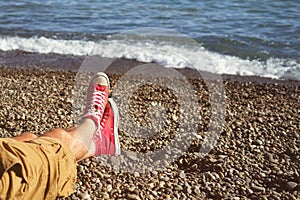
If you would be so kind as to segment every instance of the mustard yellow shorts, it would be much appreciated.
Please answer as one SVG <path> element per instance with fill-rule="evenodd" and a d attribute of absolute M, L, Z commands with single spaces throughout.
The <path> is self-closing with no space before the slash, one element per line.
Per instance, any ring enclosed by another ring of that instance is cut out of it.
<path fill-rule="evenodd" d="M 59 141 L 48 137 L 39 137 L 41 138 L 26 142 L 18 142 L 9 138 L 0 138 L 0 199 L 20 199 L 24 200 L 49 199 L 56 199 L 56 197 L 65 197 L 73 193 L 76 180 L 76 161 L 74 155 L 66 145 Z"/>

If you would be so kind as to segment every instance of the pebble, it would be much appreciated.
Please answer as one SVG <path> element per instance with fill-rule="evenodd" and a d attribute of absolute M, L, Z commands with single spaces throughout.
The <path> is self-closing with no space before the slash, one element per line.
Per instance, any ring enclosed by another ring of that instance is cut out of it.
<path fill-rule="evenodd" d="M 132 200 L 140 200 L 140 198 L 137 194 L 133 194 L 129 193 L 128 195 L 127 193 L 127 199 Z"/>
<path fill-rule="evenodd" d="M 91 199 L 90 195 L 86 192 L 81 193 L 79 195 L 80 199 L 86 200 L 90 200 Z"/>
<path fill-rule="evenodd" d="M 140 177 L 140 173 L 138 172 L 134 172 L 134 177 Z"/>
<path fill-rule="evenodd" d="M 181 185 L 177 185 L 173 188 L 178 191 L 184 190 L 183 189 L 183 187 Z"/>
<path fill-rule="evenodd" d="M 268 152 L 265 154 L 267 155 L 267 159 L 271 162 L 275 163 L 278 161 L 273 158 L 273 154 L 272 154 Z"/>
<path fill-rule="evenodd" d="M 120 165 L 120 159 L 119 158 L 115 156 L 111 156 L 110 158 L 110 162 L 113 164 L 111 165 L 118 166 Z"/>
<path fill-rule="evenodd" d="M 147 185 L 150 189 L 154 188 L 155 184 L 152 182 Z"/>
<path fill-rule="evenodd" d="M 195 123 L 183 114 L 195 112 L 190 105 L 183 109 L 181 104 L 176 102 L 180 96 L 186 97 L 184 91 L 180 94 L 175 94 L 157 85 L 145 86 L 141 89 L 137 89 L 131 100 L 133 106 L 128 112 L 132 113 L 133 120 L 142 124 L 143 119 L 148 120 L 146 104 L 153 101 L 152 107 L 160 107 L 165 109 L 166 120 L 160 129 L 166 129 L 155 134 L 150 138 L 138 138 L 132 137 L 131 133 L 135 131 L 135 126 L 127 125 L 124 121 L 120 111 L 120 139 L 123 156 L 101 157 L 101 163 L 98 159 L 92 158 L 78 164 L 78 175 L 74 193 L 68 199 L 156 199 L 165 197 L 171 199 L 208 199 L 208 197 L 233 197 L 237 199 L 265 197 L 275 199 L 297 199 L 299 195 L 297 181 L 290 181 L 299 176 L 299 170 L 294 161 L 300 159 L 298 154 L 299 128 L 298 124 L 299 92 L 295 92 L 295 86 L 278 84 L 243 82 L 233 82 L 223 81 L 226 92 L 226 110 L 225 121 L 220 132 L 216 145 L 210 146 L 205 144 L 204 148 L 213 147 L 208 155 L 200 152 L 203 142 L 208 134 L 207 124 L 213 124 L 211 115 L 218 111 L 211 111 L 210 94 L 202 80 L 191 80 L 200 108 L 191 116 L 201 116 L 196 120 L 198 130 L 195 134 L 199 135 L 198 139 L 194 140 L 187 151 L 168 150 L 168 157 L 160 162 L 166 166 L 159 170 L 155 165 L 143 166 L 143 156 L 137 156 L 141 152 L 153 153 L 161 149 L 176 137 L 178 132 L 191 131 Z M 76 119 L 82 108 L 80 103 L 85 101 L 85 92 L 78 92 L 84 96 L 77 100 L 72 97 L 72 91 L 76 74 L 72 72 L 52 72 L 44 70 L 29 71 L 0 68 L 0 79 L 0 133 L 1 137 L 19 135 L 23 130 L 39 134 L 45 132 L 54 127 L 68 128 L 77 123 Z M 110 75 L 111 79 L 113 97 L 117 103 L 122 99 L 122 94 L 114 94 L 115 84 L 120 76 L 116 75 Z M 136 79 L 130 79 L 132 85 L 139 83 Z M 176 160 L 171 160 L 175 154 L 181 156 Z M 150 129 L 154 131 L 153 124 L 149 123 Z M 215 85 L 213 87 L 215 92 L 219 86 Z M 177 84 L 175 80 L 173 84 L 179 86 L 182 82 Z M 205 176 L 206 180 L 201 177 L 205 171 Z M 88 86 L 88 81 L 81 82 Z M 177 126 L 182 122 L 184 127 Z M 111 166 L 118 166 L 118 170 Z M 275 192 L 283 188 L 283 191 Z"/>
<path fill-rule="evenodd" d="M 290 181 L 288 182 L 287 183 L 287 188 L 288 190 L 292 190 L 297 187 L 298 184 L 296 182 Z"/>
<path fill-rule="evenodd" d="M 113 189 L 113 188 L 111 184 L 108 184 L 106 188 L 108 193 L 109 192 Z"/>
<path fill-rule="evenodd" d="M 108 193 L 106 192 L 102 192 L 101 195 L 103 199 L 110 199 L 110 197 Z"/>
<path fill-rule="evenodd" d="M 175 113 L 174 115 L 173 113 L 172 118 L 176 123 L 178 119 L 178 117 Z"/>
<path fill-rule="evenodd" d="M 72 194 L 71 197 L 72 200 L 79 200 L 79 196 L 78 198 L 75 194 Z"/>
<path fill-rule="evenodd" d="M 265 188 L 260 186 L 254 185 L 252 185 L 251 188 L 253 191 L 260 192 L 265 192 Z"/>
<path fill-rule="evenodd" d="M 159 187 L 162 188 L 165 186 L 165 182 L 164 181 L 160 181 L 159 183 Z"/>
<path fill-rule="evenodd" d="M 154 197 L 158 196 L 157 192 L 153 190 L 151 192 Z"/>
<path fill-rule="evenodd" d="M 166 182 L 170 180 L 169 177 L 165 176 L 160 176 L 160 180 L 162 180 Z"/>
<path fill-rule="evenodd" d="M 191 194 L 192 193 L 192 189 L 189 185 L 187 188 L 186 186 L 186 190 L 185 188 L 187 194 Z"/>
<path fill-rule="evenodd" d="M 184 179 L 185 177 L 185 172 L 184 171 L 180 171 L 179 176 L 180 178 Z"/>
<path fill-rule="evenodd" d="M 134 161 L 137 161 L 138 160 L 137 155 L 135 152 L 127 151 L 126 150 L 125 154 L 127 157 Z"/>

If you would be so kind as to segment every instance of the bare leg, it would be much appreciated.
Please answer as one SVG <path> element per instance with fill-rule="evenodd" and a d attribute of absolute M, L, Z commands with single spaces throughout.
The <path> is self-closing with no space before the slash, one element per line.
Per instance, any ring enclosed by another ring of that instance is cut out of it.
<path fill-rule="evenodd" d="M 95 76 L 91 81 L 88 91 L 90 91 L 90 95 L 87 96 L 88 108 L 90 109 L 85 112 L 86 117 L 81 124 L 76 127 L 72 128 L 68 130 L 58 129 L 54 129 L 44 134 L 40 137 L 48 137 L 56 139 L 61 141 L 67 145 L 73 153 L 77 161 L 87 158 L 92 156 L 96 150 L 94 142 L 92 142 L 93 136 L 96 131 L 96 126 L 100 126 L 97 122 L 102 119 L 105 110 L 105 105 L 108 101 L 108 97 L 109 79 L 106 74 L 98 72 Z M 13 138 L 18 141 L 24 141 L 33 140 L 39 137 L 33 135 L 34 134 L 27 133 L 26 135 L 23 135 Z M 92 119 L 96 118 L 95 123 Z"/>
<path fill-rule="evenodd" d="M 18 136 L 12 137 L 13 140 L 14 138 L 14 140 L 22 142 L 23 141 L 28 141 L 36 138 L 39 137 L 34 134 L 27 132 L 25 133 L 24 133 Z"/>
<path fill-rule="evenodd" d="M 70 149 L 73 153 L 76 159 L 76 161 L 79 161 L 88 158 L 92 156 L 93 155 L 89 152 L 92 140 L 92 138 L 96 128 L 95 124 L 92 120 L 88 119 L 85 119 L 81 124 L 76 127 L 72 128 L 68 130 L 58 129 L 54 129 L 48 132 L 47 132 L 41 136 L 40 137 L 48 137 L 59 140 L 66 144 Z M 35 135 L 31 133 L 24 133 L 24 134 L 11 138 L 21 142 L 32 140 L 37 138 L 39 137 Z"/>

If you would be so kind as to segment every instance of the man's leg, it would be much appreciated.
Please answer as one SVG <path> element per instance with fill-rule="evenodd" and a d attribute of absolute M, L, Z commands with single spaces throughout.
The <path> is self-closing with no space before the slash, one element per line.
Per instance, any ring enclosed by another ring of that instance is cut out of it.
<path fill-rule="evenodd" d="M 60 140 L 69 147 L 69 148 L 73 153 L 77 161 L 96 155 L 107 154 L 119 154 L 120 150 L 117 130 L 118 112 L 115 103 L 111 99 L 108 103 L 108 95 L 109 81 L 107 76 L 102 73 L 98 73 L 91 81 L 88 91 L 87 102 L 82 122 L 76 127 L 67 130 L 59 129 L 54 129 L 44 134 L 40 137 L 48 137 Z M 27 141 L 40 138 L 32 133 L 26 133 L 12 138 L 18 141 Z"/>
<path fill-rule="evenodd" d="M 81 123 L 77 126 L 68 130 L 58 129 L 54 129 L 46 133 L 41 136 L 37 136 L 31 133 L 27 133 L 13 138 L 0 138 L 0 144 L 1 154 L 0 173 L 3 177 L 0 177 L 0 199 L 10 197 L 14 197 L 18 199 L 32 199 L 37 197 L 46 198 L 54 198 L 57 196 L 69 196 L 73 191 L 76 178 L 76 166 L 75 159 L 78 161 L 93 156 L 104 154 L 114 154 L 119 152 L 119 148 L 118 135 L 114 133 L 117 130 L 114 117 L 114 110 L 112 105 L 108 101 L 108 77 L 104 74 L 98 73 L 92 80 L 89 88 L 86 108 Z M 28 168 L 33 169 L 28 176 L 27 170 Z M 26 186 L 30 183 L 30 187 Z"/>
<path fill-rule="evenodd" d="M 11 138 L 17 141 L 24 142 L 22 141 L 27 141 L 37 138 L 38 136 L 34 134 L 29 132 L 26 132 L 18 136 L 13 137 Z"/>
<path fill-rule="evenodd" d="M 82 123 L 78 126 L 67 130 L 59 129 L 54 129 L 42 135 L 41 137 L 48 137 L 60 140 L 61 141 L 69 147 L 69 148 L 73 153 L 77 161 L 91 157 L 92 155 L 93 154 L 89 153 L 93 135 L 96 129 L 95 123 L 90 119 L 84 119 Z"/>
<path fill-rule="evenodd" d="M 91 144 L 92 140 L 93 134 L 95 131 L 96 127 L 94 122 L 90 119 L 84 119 L 84 121 L 78 126 L 67 130 L 61 129 L 55 129 L 51 130 L 40 136 L 38 136 L 32 133 L 27 133 L 27 132 L 20 135 L 12 138 L 13 139 L 20 142 L 28 141 L 44 137 L 48 137 L 59 140 L 66 144 L 73 153 L 77 161 L 79 161 L 83 159 L 88 158 L 92 156 L 92 154 L 88 152 L 88 150 L 85 144 Z"/>

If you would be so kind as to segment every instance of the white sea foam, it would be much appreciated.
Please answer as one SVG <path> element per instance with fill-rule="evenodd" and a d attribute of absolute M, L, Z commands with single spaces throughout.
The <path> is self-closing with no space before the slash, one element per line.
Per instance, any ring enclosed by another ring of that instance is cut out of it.
<path fill-rule="evenodd" d="M 122 58 L 134 59 L 146 62 L 156 62 L 167 67 L 183 68 L 188 67 L 210 72 L 221 74 L 246 75 L 253 75 L 278 79 L 291 79 L 300 80 L 300 65 L 296 60 L 291 60 L 272 58 L 265 62 L 244 60 L 233 56 L 224 55 L 206 50 L 197 43 L 192 45 L 179 43 L 149 40 L 139 40 L 116 38 L 105 40 L 93 41 L 71 40 L 65 40 L 53 39 L 42 37 L 23 38 L 17 37 L 0 37 L 0 51 L 20 50 L 30 52 L 81 55 L 98 55 L 111 58 Z"/>

